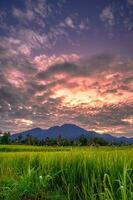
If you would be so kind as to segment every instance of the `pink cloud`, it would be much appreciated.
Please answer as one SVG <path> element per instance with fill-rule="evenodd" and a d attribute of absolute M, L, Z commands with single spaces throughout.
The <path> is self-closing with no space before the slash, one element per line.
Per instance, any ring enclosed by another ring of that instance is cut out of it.
<path fill-rule="evenodd" d="M 63 54 L 59 56 L 54 55 L 50 56 L 48 56 L 44 54 L 39 56 L 35 56 L 33 63 L 35 63 L 37 66 L 39 70 L 45 70 L 49 68 L 50 66 L 61 63 L 68 62 L 75 62 L 79 60 L 80 58 L 80 56 L 76 54 L 72 53 L 74 54 Z"/>

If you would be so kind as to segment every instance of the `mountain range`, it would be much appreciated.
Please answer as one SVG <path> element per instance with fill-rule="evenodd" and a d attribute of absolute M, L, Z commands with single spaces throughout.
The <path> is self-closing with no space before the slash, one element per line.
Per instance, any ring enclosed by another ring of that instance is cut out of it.
<path fill-rule="evenodd" d="M 60 136 L 65 139 L 71 140 L 75 140 L 79 139 L 80 136 L 83 135 L 87 138 L 89 139 L 97 137 L 97 138 L 101 138 L 109 142 L 122 143 L 132 144 L 133 142 L 133 138 L 128 138 L 123 136 L 121 137 L 116 137 L 110 134 L 100 134 L 94 131 L 88 131 L 76 125 L 72 124 L 66 124 L 59 126 L 55 126 L 48 129 L 35 128 L 30 130 L 27 130 L 23 132 L 14 134 L 11 135 L 11 139 L 14 140 L 18 138 L 18 136 L 21 136 L 22 140 L 26 138 L 28 134 L 30 134 L 34 137 L 35 137 L 39 140 L 43 140 L 47 138 L 47 137 L 52 138 L 57 138 Z"/>

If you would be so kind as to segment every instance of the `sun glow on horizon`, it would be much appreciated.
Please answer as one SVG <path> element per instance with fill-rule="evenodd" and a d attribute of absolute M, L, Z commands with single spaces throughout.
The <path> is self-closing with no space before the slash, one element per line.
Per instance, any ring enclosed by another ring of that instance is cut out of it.
<path fill-rule="evenodd" d="M 18 126 L 19 123 L 20 125 L 23 124 L 27 126 L 29 126 L 33 125 L 33 121 L 25 119 L 16 119 L 15 122 Z"/>
<path fill-rule="evenodd" d="M 86 107 L 87 105 L 90 107 L 98 107 L 100 108 L 107 105 L 117 104 L 122 102 L 122 99 L 126 100 L 128 96 L 128 100 L 129 99 L 133 96 L 131 94 L 129 97 L 129 93 L 127 97 L 126 93 L 122 95 L 109 94 L 107 93 L 103 95 L 100 94 L 97 90 L 93 89 L 80 89 L 76 88 L 76 89 L 63 88 L 61 89 L 56 90 L 53 96 L 54 98 L 58 98 L 62 97 L 62 103 L 67 106 L 77 106 L 81 104 L 85 105 Z"/>

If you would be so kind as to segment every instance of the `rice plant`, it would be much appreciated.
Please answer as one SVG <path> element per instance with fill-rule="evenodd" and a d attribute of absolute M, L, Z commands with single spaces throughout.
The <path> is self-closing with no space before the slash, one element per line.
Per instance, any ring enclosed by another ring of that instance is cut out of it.
<path fill-rule="evenodd" d="M 10 151 L 0 153 L 0 199 L 3 200 L 70 200 L 133 200 L 133 149 L 126 147 L 122 148 L 104 147 L 95 148 L 95 147 L 82 148 L 78 147 L 74 148 L 56 147 L 41 147 L 39 152 L 38 147 L 30 147 L 20 146 L 22 147 L 8 146 Z M 22 151 L 17 151 L 20 147 Z"/>

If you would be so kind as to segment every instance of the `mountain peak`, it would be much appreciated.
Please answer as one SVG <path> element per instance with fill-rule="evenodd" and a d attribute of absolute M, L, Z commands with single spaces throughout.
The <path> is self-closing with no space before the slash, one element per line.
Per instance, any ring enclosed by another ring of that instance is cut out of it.
<path fill-rule="evenodd" d="M 67 127 L 80 128 L 80 127 L 74 124 L 69 123 L 71 124 L 67 123 L 60 126 L 61 127 Z"/>
<path fill-rule="evenodd" d="M 39 127 L 36 127 L 31 130 L 39 131 L 44 130 Z"/>
<path fill-rule="evenodd" d="M 51 131 L 55 131 L 53 130 L 57 129 L 61 127 L 57 125 L 57 126 L 50 127 L 48 130 Z"/>
<path fill-rule="evenodd" d="M 39 140 L 43 140 L 47 138 L 47 137 L 52 138 L 57 138 L 60 136 L 63 138 L 70 140 L 75 140 L 79 139 L 80 136 L 83 135 L 87 138 L 93 138 L 95 137 L 102 138 L 109 142 L 119 142 L 117 143 L 124 142 L 133 143 L 133 138 L 120 137 L 116 137 L 112 135 L 108 134 L 99 134 L 93 131 L 88 131 L 74 124 L 68 123 L 67 123 L 60 126 L 54 126 L 48 129 L 42 129 L 38 127 L 34 128 L 30 130 L 27 130 L 23 132 L 16 134 L 11 135 L 12 139 L 16 139 L 20 134 L 24 140 L 26 138 L 28 133 L 29 133 L 34 137 L 38 138 Z"/>

